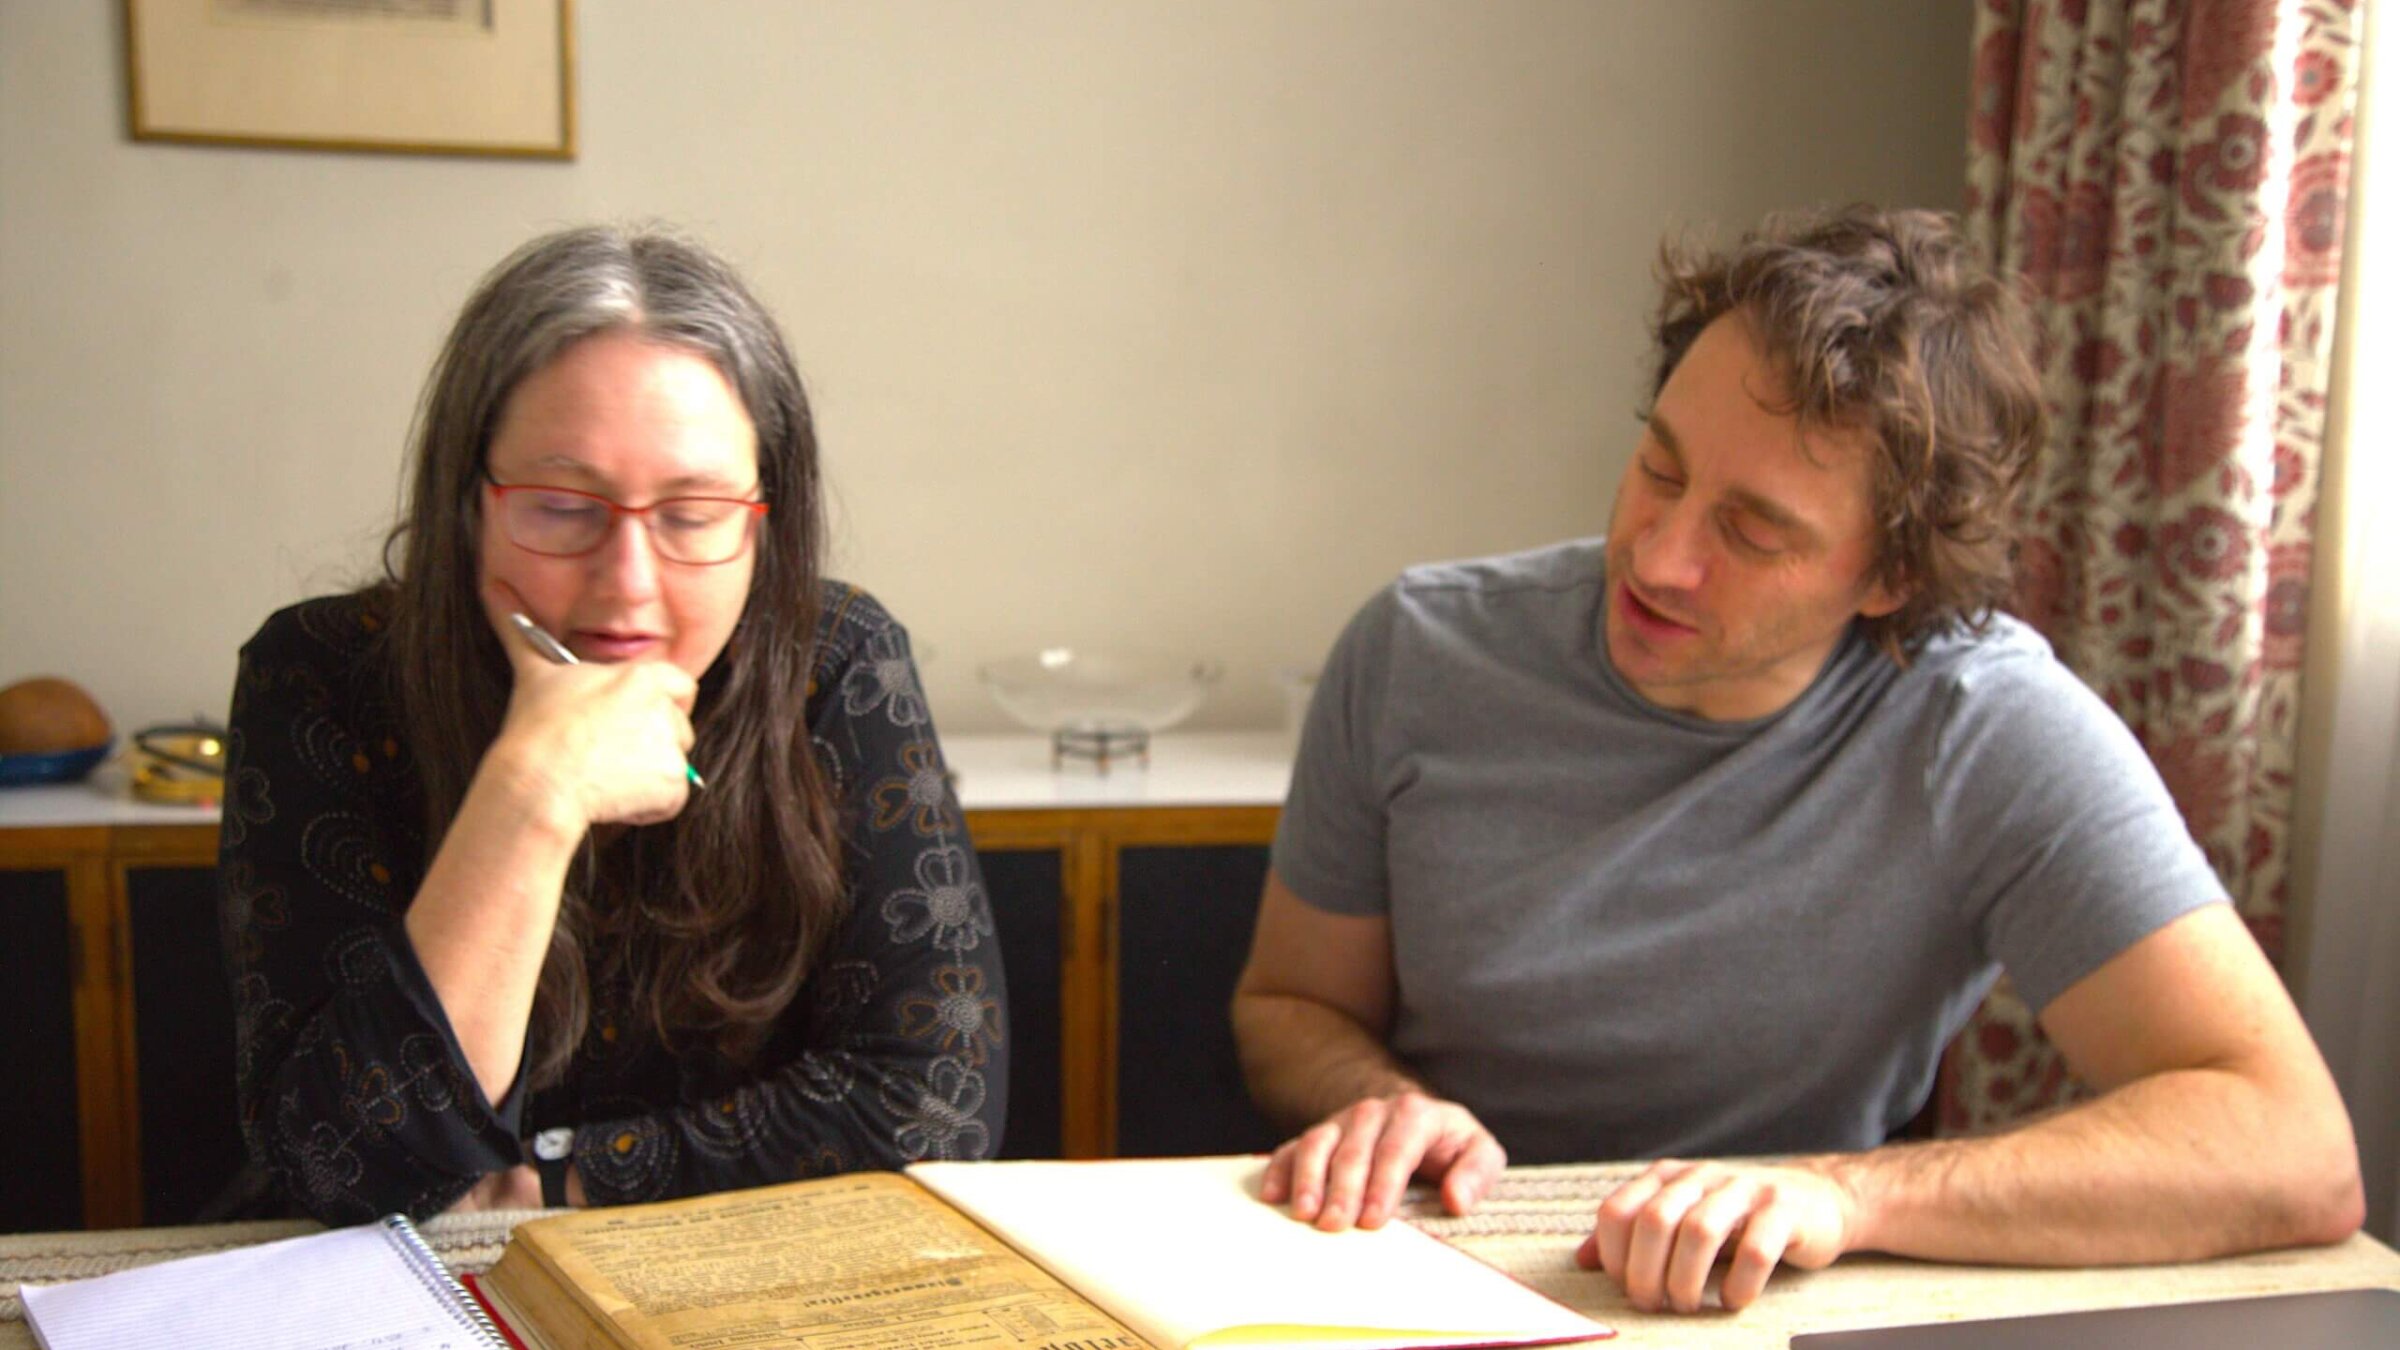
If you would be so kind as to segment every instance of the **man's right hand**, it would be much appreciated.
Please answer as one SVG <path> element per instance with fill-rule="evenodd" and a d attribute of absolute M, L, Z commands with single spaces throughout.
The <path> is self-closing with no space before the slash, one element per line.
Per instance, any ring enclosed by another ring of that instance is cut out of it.
<path fill-rule="evenodd" d="M 1272 1156 L 1262 1184 L 1262 1198 L 1269 1203 L 1289 1203 L 1294 1217 L 1325 1231 L 1379 1227 L 1391 1217 L 1412 1177 L 1438 1183 L 1445 1210 L 1464 1215 L 1476 1204 L 1507 1163 L 1504 1148 L 1466 1107 L 1415 1090 L 1362 1099 L 1281 1145 Z"/>

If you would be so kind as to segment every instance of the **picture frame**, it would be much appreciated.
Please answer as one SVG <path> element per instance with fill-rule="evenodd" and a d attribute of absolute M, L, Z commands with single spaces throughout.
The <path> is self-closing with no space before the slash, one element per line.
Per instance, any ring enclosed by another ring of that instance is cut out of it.
<path fill-rule="evenodd" d="M 123 0 L 130 137 L 134 140 L 412 154 L 445 154 L 571 160 L 575 154 L 572 0 Z"/>

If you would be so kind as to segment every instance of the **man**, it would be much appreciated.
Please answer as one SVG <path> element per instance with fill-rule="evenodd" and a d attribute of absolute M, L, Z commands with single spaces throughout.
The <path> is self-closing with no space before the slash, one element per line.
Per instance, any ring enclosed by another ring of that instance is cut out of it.
<path fill-rule="evenodd" d="M 1407 573 L 1359 613 L 1333 652 L 1311 711 L 1233 1018 L 1253 1095 L 1300 1132 L 1273 1156 L 1265 1195 L 1325 1229 L 1381 1224 L 1415 1175 L 1465 1213 L 1507 1161 L 1661 1158 L 1604 1202 L 1578 1259 L 1608 1272 L 1638 1308 L 1696 1310 L 1719 1261 L 1726 1307 L 1749 1304 L 1780 1262 L 1812 1269 L 1861 1249 L 1948 1260 L 2056 1264 L 2164 1261 L 2344 1237 L 2364 1214 L 2354 1139 L 2323 1060 L 2131 735 L 2025 628 L 1991 609 L 2007 590 L 2011 511 L 2045 424 L 2009 295 L 1972 268 L 1942 217 L 1857 210 L 1749 238 L 1727 257 L 1667 258 L 1655 397 L 1603 539 Z M 2004 967 L 2094 1098 L 2007 1132 L 1974 1139 L 1886 1144 L 1927 1098 L 1942 1048 Z"/>

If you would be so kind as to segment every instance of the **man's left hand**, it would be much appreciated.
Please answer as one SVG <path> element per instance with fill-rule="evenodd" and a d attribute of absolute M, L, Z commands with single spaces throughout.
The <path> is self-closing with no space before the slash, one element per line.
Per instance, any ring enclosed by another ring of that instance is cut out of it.
<path fill-rule="evenodd" d="M 1756 1299 L 1778 1263 L 1813 1270 L 1829 1265 L 1843 1251 L 1856 1214 L 1856 1199 L 1832 1175 L 1804 1164 L 1778 1166 L 1661 1160 L 1614 1192 L 1600 1204 L 1593 1233 L 1576 1252 L 1580 1266 L 1603 1269 L 1640 1311 L 1700 1311 L 1708 1277 L 1721 1257 L 1731 1260 L 1719 1295 L 1727 1310 L 1738 1310 Z"/>

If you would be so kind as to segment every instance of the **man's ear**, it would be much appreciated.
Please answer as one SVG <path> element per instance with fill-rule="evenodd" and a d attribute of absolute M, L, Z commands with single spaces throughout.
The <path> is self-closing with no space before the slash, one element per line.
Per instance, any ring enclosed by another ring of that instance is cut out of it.
<path fill-rule="evenodd" d="M 1882 619 L 1903 607 L 1915 594 L 1917 587 L 1912 583 L 1896 583 L 1880 577 L 1870 580 L 1862 595 L 1857 611 L 1860 617 L 1871 619 Z"/>

